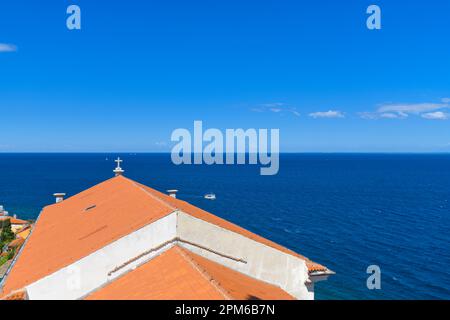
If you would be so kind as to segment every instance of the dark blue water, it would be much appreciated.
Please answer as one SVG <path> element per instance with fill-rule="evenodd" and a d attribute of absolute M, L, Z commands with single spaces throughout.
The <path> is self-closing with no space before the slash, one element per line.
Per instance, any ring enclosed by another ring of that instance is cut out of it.
<path fill-rule="evenodd" d="M 173 166 L 169 155 L 155 154 L 121 154 L 126 176 L 162 191 L 172 188 L 180 189 L 179 197 L 307 256 L 337 272 L 334 276 L 316 286 L 316 299 L 450 299 L 450 155 L 331 154 L 285 154 L 281 156 L 280 173 L 275 176 L 260 176 L 258 166 Z M 36 218 L 43 206 L 53 202 L 52 192 L 65 192 L 72 195 L 111 177 L 115 164 L 112 160 L 118 154 L 0 154 L 0 202 L 7 210 L 23 218 Z M 368 290 L 366 286 L 366 268 L 373 263 L 381 267 L 381 290 Z M 202 195 L 211 191 L 217 194 L 217 201 L 203 200 Z"/>

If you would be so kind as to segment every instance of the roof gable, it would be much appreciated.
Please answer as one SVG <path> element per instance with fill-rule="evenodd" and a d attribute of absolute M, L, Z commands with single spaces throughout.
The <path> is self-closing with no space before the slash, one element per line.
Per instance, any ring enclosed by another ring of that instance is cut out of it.
<path fill-rule="evenodd" d="M 250 277 L 204 258 L 178 246 L 174 246 L 158 256 L 88 296 L 87 300 L 100 300 L 104 299 L 113 300 L 119 299 L 156 300 L 212 300 L 235 299 L 240 300 L 263 299 L 294 299 L 290 295 L 278 287 Z"/>

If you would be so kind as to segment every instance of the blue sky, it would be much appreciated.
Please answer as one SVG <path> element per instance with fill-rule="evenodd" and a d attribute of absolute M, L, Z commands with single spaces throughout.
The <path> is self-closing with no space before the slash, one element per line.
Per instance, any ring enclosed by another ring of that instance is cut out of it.
<path fill-rule="evenodd" d="M 206 128 L 280 128 L 281 150 L 291 152 L 450 152 L 450 84 L 450 2 L 439 0 L 416 1 L 350 0 L 287 1 L 283 0 L 234 1 L 140 1 L 85 0 L 31 1 L 14 0 L 0 2 L 0 152 L 155 151 L 170 151 L 170 133 L 177 128 L 192 128 L 194 120 L 202 120 Z M 382 30 L 371 31 L 366 28 L 366 8 L 371 4 L 380 5 L 382 12 Z M 69 31 L 66 27 L 66 8 L 71 4 L 80 5 L 82 17 L 82 30 Z"/>

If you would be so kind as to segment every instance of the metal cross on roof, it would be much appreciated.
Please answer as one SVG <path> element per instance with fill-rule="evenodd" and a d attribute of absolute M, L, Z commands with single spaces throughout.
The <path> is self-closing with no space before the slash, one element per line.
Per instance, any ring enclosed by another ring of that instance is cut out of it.
<path fill-rule="evenodd" d="M 119 158 L 121 157 L 119 157 L 114 161 L 117 163 L 117 167 L 115 168 L 120 168 L 120 163 L 124 161 Z"/>
<path fill-rule="evenodd" d="M 124 161 L 119 158 L 121 157 L 119 157 L 115 160 L 113 160 L 117 163 L 117 167 L 112 171 L 114 172 L 116 176 L 121 175 L 125 172 L 124 171 L 120 166 L 120 163 Z"/>

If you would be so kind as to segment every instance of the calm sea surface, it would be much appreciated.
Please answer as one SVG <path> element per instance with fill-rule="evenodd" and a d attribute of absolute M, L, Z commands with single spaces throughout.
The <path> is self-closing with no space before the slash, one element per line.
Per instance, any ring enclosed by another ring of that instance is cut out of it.
<path fill-rule="evenodd" d="M 72 195 L 111 177 L 114 166 L 113 158 L 119 155 L 124 161 L 123 166 L 126 176 L 162 191 L 173 188 L 180 189 L 178 197 L 296 251 L 334 270 L 338 274 L 316 285 L 316 299 L 450 299 L 450 155 L 330 154 L 285 154 L 281 155 L 280 172 L 275 176 L 260 176 L 258 166 L 240 166 L 172 165 L 169 154 L 0 154 L 0 203 L 11 213 L 23 218 L 36 218 L 42 207 L 53 202 L 53 192 L 65 192 Z M 366 268 L 374 264 L 381 267 L 381 290 L 368 290 L 366 286 Z M 214 201 L 204 200 L 202 195 L 213 191 L 218 198 Z"/>

